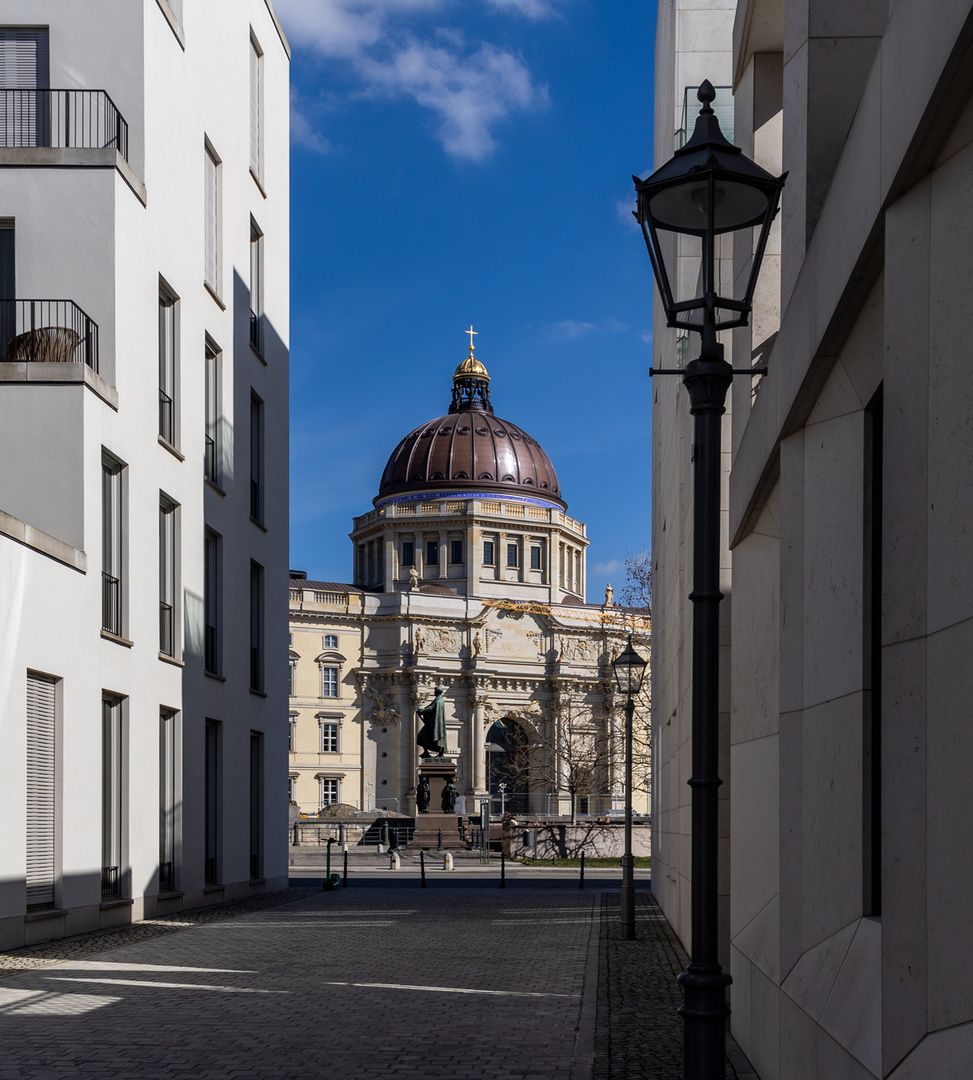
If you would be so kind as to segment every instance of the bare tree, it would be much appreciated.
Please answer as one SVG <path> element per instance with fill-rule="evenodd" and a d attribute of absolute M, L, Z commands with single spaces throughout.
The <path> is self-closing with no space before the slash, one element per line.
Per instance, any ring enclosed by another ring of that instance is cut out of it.
<path fill-rule="evenodd" d="M 651 610 L 652 565 L 651 553 L 647 548 L 637 553 L 627 555 L 625 560 L 626 574 L 626 582 L 619 594 L 620 604 L 638 609 L 648 614 Z"/>

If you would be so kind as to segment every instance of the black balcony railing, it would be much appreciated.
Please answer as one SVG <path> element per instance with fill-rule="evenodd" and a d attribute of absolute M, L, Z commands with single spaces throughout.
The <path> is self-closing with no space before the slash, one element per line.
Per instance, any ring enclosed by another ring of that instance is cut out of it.
<path fill-rule="evenodd" d="M 119 896 L 120 887 L 119 872 L 119 866 L 104 866 L 101 872 L 101 893 L 103 897 L 115 897 Z"/>
<path fill-rule="evenodd" d="M 83 363 L 97 372 L 99 368 L 99 327 L 71 300 L 40 300 L 0 299 L 0 354 L 7 362 L 44 362 Z"/>
<path fill-rule="evenodd" d="M 214 483 L 218 483 L 216 442 L 208 433 L 205 437 L 204 464 L 205 477 Z"/>
<path fill-rule="evenodd" d="M 121 636 L 122 624 L 122 597 L 120 580 L 106 572 L 103 572 L 102 623 L 102 629 L 117 636 Z"/>
<path fill-rule="evenodd" d="M 258 353 L 261 352 L 261 320 L 258 314 L 251 310 L 250 313 L 250 343 Z"/>
<path fill-rule="evenodd" d="M 175 446 L 174 437 L 174 403 L 172 397 L 167 394 L 165 390 L 159 389 L 159 436 L 171 446 Z"/>
<path fill-rule="evenodd" d="M 160 601 L 160 644 L 159 649 L 162 654 L 169 656 L 175 656 L 174 641 L 174 630 L 173 609 L 170 604 Z"/>
<path fill-rule="evenodd" d="M 128 125 L 104 90 L 19 89 L 0 89 L 0 148 L 48 147 L 58 148 L 115 149 L 128 161 Z"/>
<path fill-rule="evenodd" d="M 174 877 L 174 864 L 170 861 L 160 862 L 159 873 L 159 885 L 160 891 L 171 891 L 175 888 Z"/>

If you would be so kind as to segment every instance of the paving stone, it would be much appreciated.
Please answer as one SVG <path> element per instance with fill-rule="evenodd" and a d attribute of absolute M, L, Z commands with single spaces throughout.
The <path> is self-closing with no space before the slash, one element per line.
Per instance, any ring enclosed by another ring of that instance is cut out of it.
<path fill-rule="evenodd" d="M 5 1051 L 0 1080 L 189 1080 L 299 1080 L 328 1075 L 370 1080 L 443 1077 L 449 1080 L 671 1080 L 681 1077 L 680 993 L 674 977 L 686 965 L 677 940 L 648 892 L 638 894 L 638 940 L 620 940 L 616 885 L 578 889 L 572 876 L 517 873 L 503 891 L 489 875 L 443 878 L 423 891 L 417 881 L 370 880 L 328 894 L 310 886 L 0 955 L 0 1023 Z M 732 1044 L 726 1077 L 756 1079 Z"/>

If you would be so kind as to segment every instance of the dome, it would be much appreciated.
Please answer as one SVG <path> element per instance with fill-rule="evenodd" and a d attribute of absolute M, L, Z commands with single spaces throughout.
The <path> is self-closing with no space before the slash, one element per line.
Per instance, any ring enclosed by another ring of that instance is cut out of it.
<path fill-rule="evenodd" d="M 566 508 L 552 463 L 537 441 L 515 424 L 495 416 L 490 401 L 489 377 L 483 364 L 474 358 L 471 344 L 469 357 L 460 364 L 453 377 L 453 398 L 448 413 L 420 425 L 402 439 L 389 457 L 374 504 L 378 505 L 408 494 L 427 497 L 472 494 L 515 497 Z"/>

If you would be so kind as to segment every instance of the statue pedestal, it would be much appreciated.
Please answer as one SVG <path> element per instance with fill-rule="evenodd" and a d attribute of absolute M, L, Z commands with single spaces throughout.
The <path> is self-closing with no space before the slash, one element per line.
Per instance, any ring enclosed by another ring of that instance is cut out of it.
<path fill-rule="evenodd" d="M 457 850 L 466 848 L 458 833 L 457 814 L 443 814 L 442 809 L 442 794 L 448 780 L 456 781 L 457 767 L 455 760 L 448 758 L 419 758 L 417 769 L 417 781 L 423 777 L 428 778 L 430 790 L 429 812 L 416 814 L 416 828 L 414 836 L 408 847 L 412 849 L 437 849 L 440 829 L 442 833 L 443 849 Z"/>

